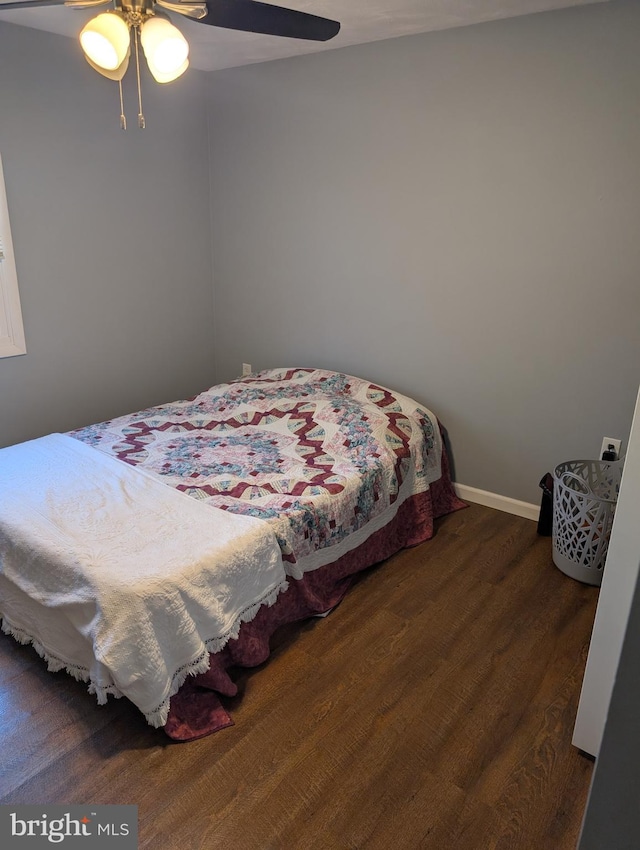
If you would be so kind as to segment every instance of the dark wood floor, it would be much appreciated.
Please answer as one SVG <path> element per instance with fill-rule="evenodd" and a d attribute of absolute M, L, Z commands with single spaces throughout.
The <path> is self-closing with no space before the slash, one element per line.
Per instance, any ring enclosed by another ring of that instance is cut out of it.
<path fill-rule="evenodd" d="M 574 850 L 593 765 L 570 742 L 598 591 L 566 577 L 552 565 L 550 539 L 537 537 L 535 523 L 474 505 L 438 522 L 436 538 L 369 571 L 332 615 L 279 633 L 269 663 L 240 675 L 241 695 L 229 703 L 236 725 L 195 743 L 172 744 L 122 699 L 99 708 L 83 686 L 64 674 L 49 674 L 35 652 L 0 634 L 0 717 L 3 745 L 0 785 L 0 803 L 136 803 L 139 807 L 140 848 L 205 848 L 209 850 L 325 850 L 355 848 L 451 850 Z"/>

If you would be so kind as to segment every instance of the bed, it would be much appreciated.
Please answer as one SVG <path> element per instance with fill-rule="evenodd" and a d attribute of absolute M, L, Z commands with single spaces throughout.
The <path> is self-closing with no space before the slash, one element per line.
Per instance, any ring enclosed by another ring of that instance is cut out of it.
<path fill-rule="evenodd" d="M 0 450 L 0 613 L 3 631 L 20 642 L 32 644 L 53 671 L 64 670 L 84 682 L 102 704 L 111 696 L 131 699 L 149 722 L 177 741 L 191 740 L 233 724 L 222 700 L 238 691 L 232 677 L 234 667 L 259 665 L 269 656 L 269 639 L 280 626 L 313 616 L 326 615 L 340 602 L 358 572 L 434 535 L 433 520 L 463 506 L 453 490 L 440 424 L 431 412 L 406 396 L 351 375 L 310 368 L 268 370 L 213 387 L 192 398 L 142 411 L 64 434 L 54 434 Z"/>

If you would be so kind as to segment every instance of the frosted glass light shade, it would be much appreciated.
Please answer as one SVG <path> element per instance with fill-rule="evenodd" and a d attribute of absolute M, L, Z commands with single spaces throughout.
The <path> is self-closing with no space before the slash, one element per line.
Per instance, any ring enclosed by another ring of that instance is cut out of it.
<path fill-rule="evenodd" d="M 114 71 L 120 67 L 128 54 L 130 43 L 129 29 L 123 18 L 117 12 L 106 12 L 100 14 L 87 23 L 81 32 L 79 37 L 82 48 L 87 58 L 93 66 L 97 66 L 97 70 L 101 69 L 109 71 Z"/>
<path fill-rule="evenodd" d="M 154 15 L 141 26 L 141 42 L 151 73 L 158 82 L 169 82 L 182 74 L 188 66 L 188 60 L 189 46 L 182 33 L 165 18 Z"/>
<path fill-rule="evenodd" d="M 92 68 L 105 77 L 115 81 L 119 81 L 123 79 L 128 68 L 130 56 L 130 50 L 128 50 L 122 63 L 115 69 L 111 70 L 100 67 L 87 56 L 85 54 L 85 59 Z"/>
<path fill-rule="evenodd" d="M 164 84 L 174 81 L 186 71 L 189 66 L 189 61 L 187 58 L 180 67 L 168 73 L 163 73 L 156 68 L 151 61 L 148 61 L 148 66 L 150 71 L 156 82 Z"/>

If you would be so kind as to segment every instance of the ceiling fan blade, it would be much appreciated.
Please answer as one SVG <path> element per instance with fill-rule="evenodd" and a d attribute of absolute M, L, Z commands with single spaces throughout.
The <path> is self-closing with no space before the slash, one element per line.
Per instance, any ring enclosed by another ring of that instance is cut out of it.
<path fill-rule="evenodd" d="M 340 31 L 340 23 L 335 21 L 295 10 L 283 8 L 254 0 L 205 0 L 209 12 L 198 23 L 242 31 L 318 41 L 326 41 L 334 37 Z"/>
<path fill-rule="evenodd" d="M 11 2 L 4 2 L 4 0 L 0 0 L 0 11 L 12 9 L 33 7 L 34 8 L 48 6 L 64 5 L 64 0 L 11 0 Z"/>
<path fill-rule="evenodd" d="M 22 8 L 32 8 L 63 5 L 72 8 L 86 8 L 106 4 L 111 0 L 10 0 L 10 2 L 4 2 L 4 0 L 0 0 L 0 11 Z"/>
<path fill-rule="evenodd" d="M 175 0 L 175 3 L 168 0 L 156 0 L 156 4 L 170 11 L 179 13 L 186 16 L 196 19 L 200 19 L 207 15 L 207 8 L 205 2 L 180 2 L 180 0 Z M 84 3 L 84 0 L 79 1 Z"/>
<path fill-rule="evenodd" d="M 69 8 L 83 9 L 101 5 L 111 2 L 111 0 L 64 0 L 64 5 Z"/>

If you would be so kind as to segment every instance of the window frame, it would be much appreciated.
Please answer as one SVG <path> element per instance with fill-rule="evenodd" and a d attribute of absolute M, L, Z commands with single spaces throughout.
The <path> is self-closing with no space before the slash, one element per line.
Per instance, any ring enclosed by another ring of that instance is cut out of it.
<path fill-rule="evenodd" d="M 9 357 L 26 354 L 26 347 L 15 260 L 11 233 L 2 162 L 0 155 L 0 358 Z"/>

